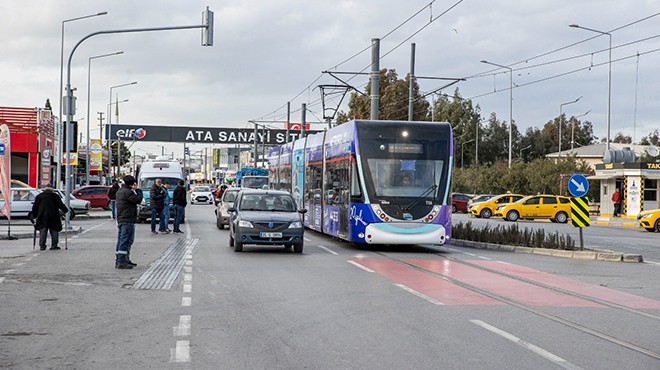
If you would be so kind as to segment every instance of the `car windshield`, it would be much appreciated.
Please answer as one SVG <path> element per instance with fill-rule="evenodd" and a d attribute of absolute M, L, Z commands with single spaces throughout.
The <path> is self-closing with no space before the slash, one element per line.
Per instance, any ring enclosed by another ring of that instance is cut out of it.
<path fill-rule="evenodd" d="M 142 178 L 144 179 L 140 179 L 140 187 L 143 189 L 152 189 L 150 188 L 154 185 L 156 178 Z M 161 185 L 162 184 L 169 183 L 170 185 L 177 184 L 178 184 L 181 179 L 177 178 L 165 177 L 159 177 L 162 181 Z"/>
<path fill-rule="evenodd" d="M 247 211 L 269 211 L 292 212 L 296 211 L 292 196 L 285 194 L 245 194 L 241 201 L 240 210 Z"/>
<path fill-rule="evenodd" d="M 209 192 L 210 190 L 211 189 L 207 186 L 198 186 L 193 190 L 196 192 Z"/>
<path fill-rule="evenodd" d="M 237 191 L 227 191 L 224 196 L 223 201 L 228 202 L 234 202 L 239 192 Z"/>

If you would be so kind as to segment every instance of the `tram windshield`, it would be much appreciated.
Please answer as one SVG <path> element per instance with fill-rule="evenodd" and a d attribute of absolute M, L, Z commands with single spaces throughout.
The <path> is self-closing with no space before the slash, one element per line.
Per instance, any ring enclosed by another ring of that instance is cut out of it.
<path fill-rule="evenodd" d="M 374 185 L 374 196 L 379 197 L 418 197 L 424 195 L 426 197 L 434 197 L 438 189 L 434 189 L 435 191 L 428 190 L 438 185 L 439 179 L 443 172 L 444 160 L 414 160 L 373 158 L 368 160 L 370 174 Z"/>

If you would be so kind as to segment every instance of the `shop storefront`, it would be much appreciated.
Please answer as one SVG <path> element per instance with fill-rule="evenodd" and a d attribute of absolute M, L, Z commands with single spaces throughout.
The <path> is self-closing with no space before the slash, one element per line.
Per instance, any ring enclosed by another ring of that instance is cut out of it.
<path fill-rule="evenodd" d="M 636 218 L 640 211 L 660 208 L 660 163 L 644 163 L 635 162 L 631 163 L 604 163 L 595 165 L 595 175 L 587 177 L 591 180 L 600 180 L 600 216 L 612 216 L 614 209 L 611 199 L 615 189 L 619 189 L 623 200 L 621 217 Z"/>

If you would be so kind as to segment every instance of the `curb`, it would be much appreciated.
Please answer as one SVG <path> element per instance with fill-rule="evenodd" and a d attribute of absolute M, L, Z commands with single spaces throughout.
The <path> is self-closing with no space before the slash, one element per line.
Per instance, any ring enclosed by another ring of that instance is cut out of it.
<path fill-rule="evenodd" d="M 13 233 L 12 232 L 11 237 L 17 239 L 31 239 L 35 236 L 34 232 L 16 232 L 18 233 Z M 81 226 L 76 228 L 74 226 L 74 229 L 70 231 L 66 232 L 64 230 L 60 232 L 60 238 L 62 238 L 64 233 L 65 234 L 72 235 L 76 235 L 80 234 L 83 230 Z M 8 239 L 6 235 L 1 237 L 0 236 L 0 240 L 10 240 L 12 239 Z M 37 234 L 37 239 L 38 237 L 38 232 Z"/>
<path fill-rule="evenodd" d="M 644 263 L 642 255 L 622 253 L 605 250 L 583 250 L 583 251 L 525 247 L 519 246 L 503 245 L 456 239 L 452 239 L 451 244 L 455 246 L 479 249 L 483 249 L 519 253 L 533 254 L 557 257 L 599 261 L 636 263 Z"/>

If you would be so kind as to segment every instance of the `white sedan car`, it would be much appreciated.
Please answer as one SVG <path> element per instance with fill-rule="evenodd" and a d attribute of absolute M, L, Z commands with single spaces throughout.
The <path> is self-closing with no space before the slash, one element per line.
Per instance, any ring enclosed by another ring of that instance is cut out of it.
<path fill-rule="evenodd" d="M 208 204 L 213 204 L 213 196 L 209 186 L 195 186 L 191 194 L 191 204 L 201 203 Z"/>

